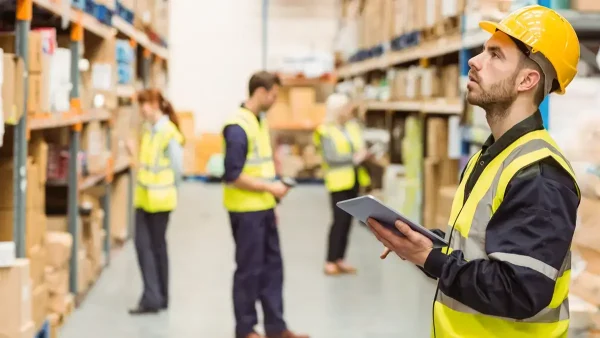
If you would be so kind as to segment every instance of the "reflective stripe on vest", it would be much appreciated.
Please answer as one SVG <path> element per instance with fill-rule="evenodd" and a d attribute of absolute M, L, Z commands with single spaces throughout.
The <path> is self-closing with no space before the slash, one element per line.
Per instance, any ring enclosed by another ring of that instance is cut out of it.
<path fill-rule="evenodd" d="M 343 129 L 339 126 L 331 124 L 323 125 L 319 127 L 315 134 L 315 142 L 320 145 L 320 150 L 323 156 L 323 168 L 325 172 L 325 184 L 328 190 L 333 192 L 349 190 L 354 187 L 356 180 L 355 166 L 353 162 L 353 157 L 355 150 L 361 149 L 363 141 L 360 128 L 356 122 L 351 121 L 346 124 Z M 358 167 L 358 177 L 359 185 L 364 187 L 370 185 L 370 178 L 364 167 Z"/>
<path fill-rule="evenodd" d="M 269 129 L 266 120 L 262 116 L 260 120 L 250 111 L 241 107 L 234 117 L 226 122 L 225 127 L 229 125 L 238 125 L 245 131 L 248 142 L 248 150 L 245 164 L 242 170 L 242 174 L 262 179 L 268 181 L 274 180 L 276 174 L 273 160 Z M 276 203 L 275 199 L 269 192 L 257 192 L 239 189 L 230 184 L 225 184 L 223 198 L 226 209 L 231 212 L 250 212 L 270 209 L 275 207 Z"/>
<path fill-rule="evenodd" d="M 569 316 L 568 303 L 568 292 L 570 280 L 571 253 L 568 252 L 559 271 L 547 264 L 529 256 L 499 252 L 487 254 L 485 250 L 485 237 L 487 226 L 492 216 L 502 203 L 506 189 L 511 179 L 522 169 L 547 157 L 551 157 L 571 175 L 577 188 L 574 174 L 569 163 L 564 157 L 546 130 L 539 130 L 524 135 L 505 149 L 486 166 L 466 200 L 464 194 L 466 183 L 477 164 L 480 153 L 475 154 L 469 161 L 453 202 L 449 225 L 455 224 L 454 231 L 448 234 L 451 247 L 448 253 L 454 250 L 461 250 L 466 261 L 478 259 L 497 260 L 529 268 L 545 275 L 556 283 L 553 297 L 549 305 L 533 317 L 522 320 L 498 317 L 480 313 L 439 291 L 435 306 L 434 323 L 437 337 L 494 337 L 493 332 L 502 332 L 502 337 L 563 337 L 567 334 Z"/>
<path fill-rule="evenodd" d="M 153 134 L 149 129 L 143 132 L 140 153 L 140 166 L 138 170 L 135 192 L 135 206 L 149 212 L 158 212 L 171 211 L 177 206 L 177 193 L 175 185 L 175 175 L 171 167 L 171 161 L 167 153 L 168 144 L 174 139 L 181 144 L 183 143 L 183 137 L 171 121 L 167 121 L 165 126 Z"/>

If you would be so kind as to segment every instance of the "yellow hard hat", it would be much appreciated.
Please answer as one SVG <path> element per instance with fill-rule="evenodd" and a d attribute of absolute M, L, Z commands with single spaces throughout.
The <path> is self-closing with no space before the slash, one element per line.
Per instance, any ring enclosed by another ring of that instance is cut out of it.
<path fill-rule="evenodd" d="M 554 10 L 538 5 L 531 5 L 516 10 L 498 23 L 483 21 L 479 24 L 482 29 L 493 34 L 497 30 L 501 31 L 531 48 L 533 54 L 540 52 L 549 62 L 553 67 L 556 74 L 557 85 L 553 88 L 557 94 L 564 94 L 566 88 L 576 75 L 578 62 L 580 57 L 580 45 L 575 31 L 569 22 L 562 16 Z"/>

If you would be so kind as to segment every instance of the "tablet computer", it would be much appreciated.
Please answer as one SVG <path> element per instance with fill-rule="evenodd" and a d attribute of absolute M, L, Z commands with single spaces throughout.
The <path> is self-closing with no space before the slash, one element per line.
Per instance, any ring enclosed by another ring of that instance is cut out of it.
<path fill-rule="evenodd" d="M 367 195 L 343 201 L 337 203 L 338 207 L 349 214 L 366 224 L 368 218 L 373 218 L 399 236 L 404 236 L 394 225 L 397 220 L 401 220 L 408 225 L 414 230 L 429 238 L 433 243 L 434 248 L 448 246 L 446 240 L 420 225 L 408 219 L 384 204 L 371 195 Z"/>

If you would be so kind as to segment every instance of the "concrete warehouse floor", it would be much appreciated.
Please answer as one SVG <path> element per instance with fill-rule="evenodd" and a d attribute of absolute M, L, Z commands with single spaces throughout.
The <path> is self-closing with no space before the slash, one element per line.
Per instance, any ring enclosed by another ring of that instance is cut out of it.
<path fill-rule="evenodd" d="M 291 329 L 308 333 L 314 338 L 416 338 L 429 336 L 434 284 L 416 268 L 402 261 L 394 255 L 383 261 L 378 258 L 382 248 L 367 229 L 357 224 L 352 229 L 348 260 L 359 269 L 357 276 L 326 277 L 322 272 L 326 239 L 330 221 L 329 198 L 323 186 L 300 186 L 290 193 L 279 208 L 280 230 L 285 271 L 285 297 L 286 319 Z M 67 321 L 61 333 L 63 338 L 193 338 L 198 337 L 229 338 L 234 336 L 234 322 L 231 297 L 232 276 L 234 269 L 234 247 L 227 215 L 221 203 L 221 186 L 216 184 L 185 183 L 180 190 L 180 205 L 172 216 L 168 235 L 171 269 L 171 302 L 169 312 L 141 317 L 129 317 L 127 310 L 136 303 L 140 294 L 141 284 L 135 251 L 131 241 L 117 254 L 82 304 Z"/>

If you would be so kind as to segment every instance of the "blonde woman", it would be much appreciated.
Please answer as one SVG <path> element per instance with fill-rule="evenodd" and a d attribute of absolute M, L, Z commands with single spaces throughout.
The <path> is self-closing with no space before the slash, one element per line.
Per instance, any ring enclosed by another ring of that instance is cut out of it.
<path fill-rule="evenodd" d="M 354 105 L 346 94 L 334 93 L 328 97 L 326 104 L 327 111 L 325 121 L 314 133 L 314 141 L 323 158 L 323 167 L 325 174 L 325 184 L 330 196 L 333 220 L 329 232 L 327 256 L 324 271 L 326 275 L 337 275 L 345 273 L 356 273 L 356 269 L 345 262 L 345 257 L 352 217 L 337 207 L 337 202 L 358 196 L 359 188 L 370 185 L 370 178 L 365 168 L 361 167 L 362 163 L 371 156 L 365 148 L 360 125 L 353 118 Z"/>

